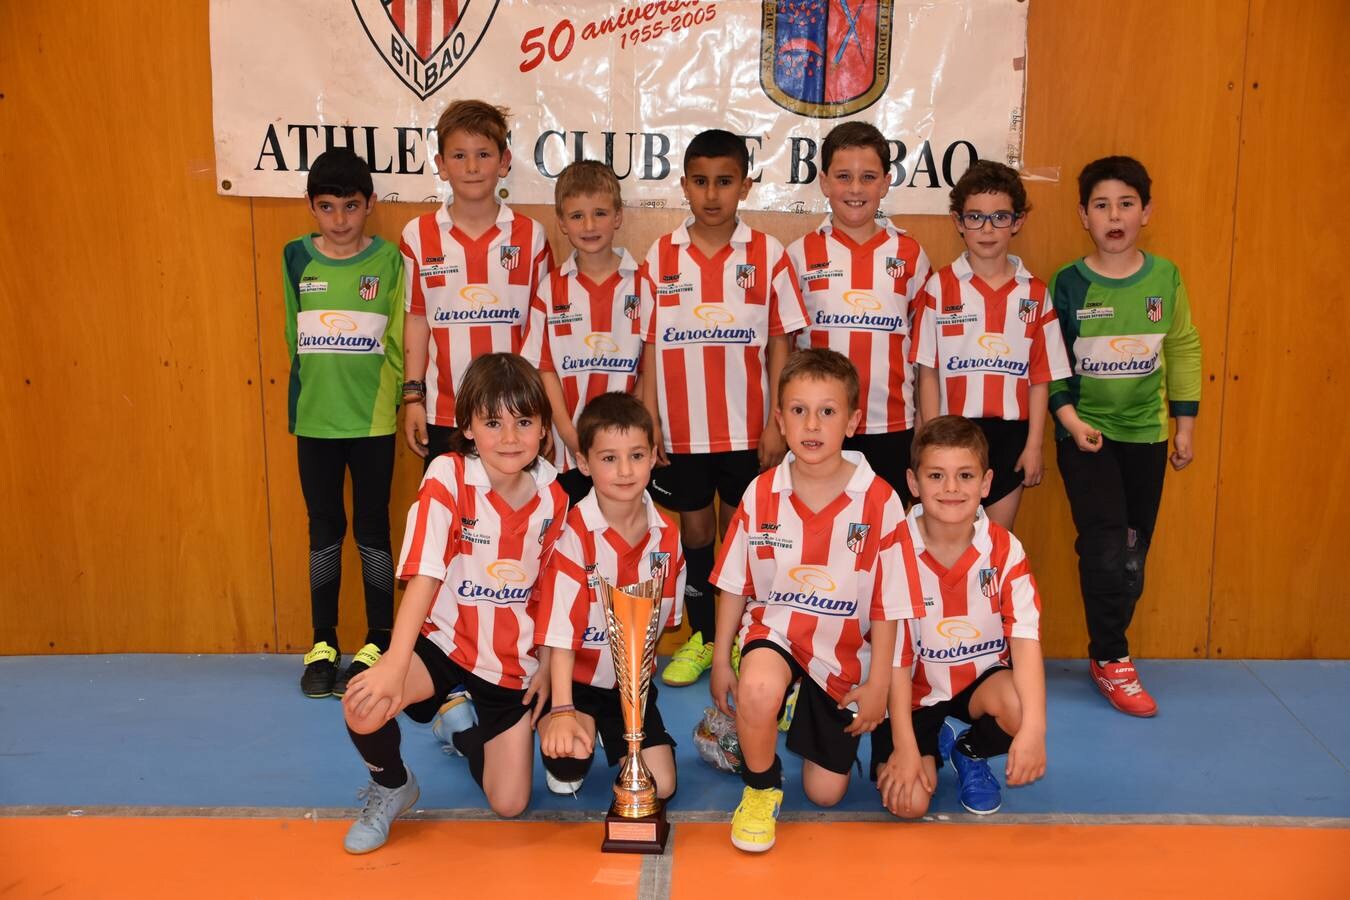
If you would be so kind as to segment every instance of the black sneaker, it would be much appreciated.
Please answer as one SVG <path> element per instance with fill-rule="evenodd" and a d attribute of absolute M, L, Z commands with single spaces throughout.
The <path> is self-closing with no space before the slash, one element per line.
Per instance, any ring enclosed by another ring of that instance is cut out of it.
<path fill-rule="evenodd" d="M 332 695 L 338 673 L 339 651 L 326 642 L 320 641 L 304 657 L 305 668 L 300 679 L 300 686 L 303 693 L 309 698 L 323 698 Z"/>
<path fill-rule="evenodd" d="M 377 645 L 369 643 L 361 648 L 354 656 L 350 664 L 337 678 L 332 690 L 333 695 L 340 697 L 345 695 L 349 681 L 355 676 L 373 666 L 381 658 L 381 651 Z"/>

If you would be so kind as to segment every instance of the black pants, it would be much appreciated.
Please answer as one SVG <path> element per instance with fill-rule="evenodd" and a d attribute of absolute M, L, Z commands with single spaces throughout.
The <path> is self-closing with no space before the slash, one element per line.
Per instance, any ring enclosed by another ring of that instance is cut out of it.
<path fill-rule="evenodd" d="M 1077 531 L 1076 550 L 1089 639 L 1089 655 L 1095 660 L 1109 660 L 1129 655 L 1126 632 L 1143 589 L 1144 563 L 1158 515 L 1167 461 L 1168 443 L 1129 443 L 1113 441 L 1103 435 L 1101 449 L 1094 454 L 1079 450 L 1071 437 L 1057 441 L 1057 458 Z M 1129 544 L 1129 531 L 1135 531 L 1135 544 Z"/>
<path fill-rule="evenodd" d="M 316 639 L 335 641 L 341 573 L 341 550 L 347 527 L 344 493 L 345 472 L 351 471 L 353 504 L 352 528 L 361 559 L 368 631 L 392 629 L 394 575 L 390 541 L 389 502 L 396 441 L 396 435 L 359 438 L 319 438 L 297 437 L 299 474 L 309 520 L 311 607 Z"/>

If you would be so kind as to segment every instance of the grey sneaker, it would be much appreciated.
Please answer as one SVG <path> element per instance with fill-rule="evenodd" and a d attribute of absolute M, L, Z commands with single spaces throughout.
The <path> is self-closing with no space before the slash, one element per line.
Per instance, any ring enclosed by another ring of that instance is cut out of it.
<path fill-rule="evenodd" d="M 406 769 L 408 781 L 400 788 L 386 788 L 372 781 L 357 793 L 358 799 L 365 799 L 365 805 L 345 836 L 344 849 L 350 854 L 362 854 L 374 851 L 386 843 L 392 821 L 415 804 L 421 795 L 414 773 Z"/>

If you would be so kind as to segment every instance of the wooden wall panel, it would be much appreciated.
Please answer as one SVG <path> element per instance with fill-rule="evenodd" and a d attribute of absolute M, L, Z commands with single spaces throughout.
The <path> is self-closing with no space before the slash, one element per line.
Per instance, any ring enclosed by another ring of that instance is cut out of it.
<path fill-rule="evenodd" d="M 0 417 L 7 425 L 0 479 L 8 523 L 0 582 L 0 612 L 6 623 L 0 650 L 7 653 L 270 649 L 275 642 L 262 453 L 257 336 L 248 205 L 214 194 L 206 3 L 163 4 L 150 16 L 140 4 L 0 4 L 0 192 L 6 206 L 0 222 L 0 301 L 5 311 L 6 348 L 0 355 Z"/>
<path fill-rule="evenodd" d="M 1350 376 L 1345 349 L 1350 320 L 1345 273 L 1345 230 L 1340 214 L 1350 190 L 1350 130 L 1347 126 L 1342 57 L 1350 39 L 1350 13 L 1344 3 L 1331 0 L 1293 4 L 1253 0 L 1242 133 L 1241 189 L 1238 195 L 1228 373 L 1220 476 L 1214 582 L 1212 654 L 1224 657 L 1344 657 L 1350 654 L 1350 594 L 1338 568 L 1344 515 L 1350 507 L 1350 425 L 1342 411 Z"/>

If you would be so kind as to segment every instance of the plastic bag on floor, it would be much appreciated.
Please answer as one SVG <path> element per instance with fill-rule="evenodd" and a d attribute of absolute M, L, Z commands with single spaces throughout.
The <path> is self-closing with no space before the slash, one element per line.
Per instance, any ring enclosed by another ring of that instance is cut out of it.
<path fill-rule="evenodd" d="M 732 773 L 740 773 L 743 768 L 743 760 L 734 720 L 713 707 L 707 707 L 701 720 L 693 731 L 693 739 L 699 756 L 708 764 L 719 770 Z"/>

